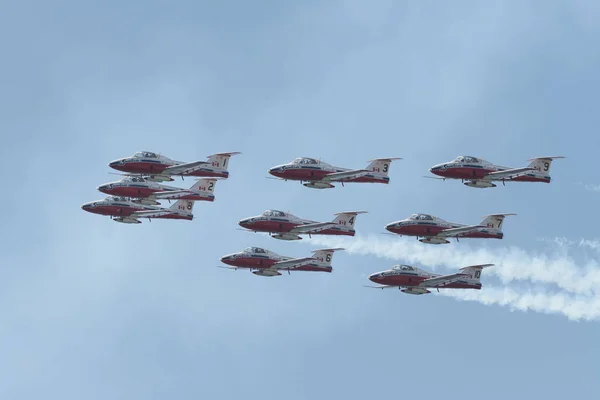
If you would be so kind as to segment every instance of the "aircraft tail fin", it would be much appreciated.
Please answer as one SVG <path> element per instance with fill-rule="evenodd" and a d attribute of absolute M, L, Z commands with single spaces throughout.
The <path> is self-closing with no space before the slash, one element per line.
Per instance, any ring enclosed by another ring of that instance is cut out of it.
<path fill-rule="evenodd" d="M 517 215 L 508 213 L 506 214 L 492 214 L 485 217 L 484 216 L 484 220 L 479 224 L 481 225 L 489 228 L 493 228 L 501 230 L 503 222 L 505 217 L 508 216 Z"/>
<path fill-rule="evenodd" d="M 208 156 L 208 162 L 215 168 L 219 168 L 223 170 L 227 171 L 230 157 L 234 155 L 242 154 L 238 152 L 229 152 L 227 153 L 219 153 Z"/>
<path fill-rule="evenodd" d="M 464 267 L 459 269 L 463 273 L 470 275 L 470 278 L 477 281 L 480 281 L 480 279 L 483 268 L 490 267 L 494 265 L 495 264 L 483 264 L 479 265 L 476 265 Z"/>
<path fill-rule="evenodd" d="M 341 250 L 345 250 L 342 248 L 333 248 L 329 249 L 321 249 L 313 251 L 313 257 L 324 263 L 328 265 L 331 265 L 332 258 L 335 251 Z"/>
<path fill-rule="evenodd" d="M 390 165 L 393 160 L 399 160 L 402 158 L 378 158 L 380 159 L 369 160 L 370 164 L 366 168 L 366 170 L 372 171 L 381 175 L 388 176 Z"/>
<path fill-rule="evenodd" d="M 359 214 L 368 213 L 365 211 L 355 211 L 353 212 L 342 212 L 334 214 L 336 216 L 334 220 L 332 222 L 337 224 L 341 224 L 353 229 L 356 221 L 356 216 Z"/>
<path fill-rule="evenodd" d="M 192 213 L 195 201 L 191 200 L 177 200 L 170 208 L 170 209 L 180 211 Z"/>
<path fill-rule="evenodd" d="M 533 168 L 543 175 L 550 176 L 550 170 L 551 164 L 554 159 L 566 158 L 562 156 L 551 156 L 549 157 L 539 157 L 530 159 L 530 164 L 527 166 Z"/>
<path fill-rule="evenodd" d="M 190 190 L 205 192 L 214 193 L 216 183 L 217 179 L 213 178 L 202 178 L 197 181 L 193 186 L 191 186 Z"/>

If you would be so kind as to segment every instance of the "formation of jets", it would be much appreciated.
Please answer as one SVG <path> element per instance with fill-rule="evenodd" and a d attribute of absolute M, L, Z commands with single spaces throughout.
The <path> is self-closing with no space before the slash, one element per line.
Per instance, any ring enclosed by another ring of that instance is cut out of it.
<path fill-rule="evenodd" d="M 196 201 L 214 202 L 216 182 L 229 177 L 229 159 L 240 152 L 219 153 L 208 156 L 206 161 L 180 162 L 149 151 L 143 151 L 108 163 L 109 167 L 121 172 L 123 176 L 120 180 L 100 185 L 97 190 L 107 195 L 105 198 L 83 204 L 82 209 L 91 213 L 108 216 L 114 221 L 122 223 L 139 224 L 141 219 L 172 219 L 193 220 L 193 208 Z M 550 167 L 553 160 L 565 157 L 559 156 L 533 158 L 527 167 L 511 168 L 493 164 L 480 158 L 460 155 L 452 161 L 430 167 L 434 179 L 460 179 L 466 186 L 476 188 L 490 188 L 498 186 L 493 182 L 551 182 Z M 267 169 L 272 179 L 296 181 L 311 189 L 334 189 L 334 183 L 390 183 L 389 173 L 391 162 L 402 158 L 379 158 L 370 161 L 363 170 L 338 167 L 315 158 L 299 157 L 291 162 Z M 390 234 L 415 237 L 424 244 L 448 244 L 453 237 L 458 242 L 460 238 L 503 239 L 502 227 L 505 217 L 515 215 L 511 213 L 489 214 L 479 224 L 471 225 L 450 222 L 431 214 L 416 213 L 407 218 L 389 223 L 384 227 Z M 303 235 L 355 236 L 355 227 L 357 216 L 367 211 L 338 212 L 330 222 L 321 222 L 296 216 L 288 212 L 271 209 L 260 214 L 239 220 L 238 225 L 246 232 L 266 233 L 273 238 L 286 241 L 301 240 Z M 483 269 L 494 264 L 471 265 L 461 268 L 455 273 L 443 275 L 429 272 L 414 266 L 398 264 L 387 270 L 371 274 L 367 279 L 379 285 L 366 287 L 383 289 L 396 288 L 407 294 L 419 295 L 431 293 L 431 289 L 482 289 L 481 274 Z M 332 255 L 343 248 L 320 249 L 313 251 L 310 257 L 293 257 L 280 255 L 268 249 L 257 247 L 248 247 L 242 251 L 223 256 L 220 260 L 227 269 L 246 269 L 258 276 L 270 277 L 293 271 L 332 272 Z M 174 176 L 192 178 L 196 180 L 188 189 L 160 183 L 174 181 Z M 161 201 L 175 202 L 169 208 L 161 207 Z"/>
<path fill-rule="evenodd" d="M 142 151 L 130 156 L 110 162 L 109 167 L 125 173 L 121 180 L 100 185 L 97 189 L 108 196 L 103 199 L 89 202 L 82 205 L 82 209 L 88 212 L 110 217 L 114 221 L 122 223 L 135 224 L 141 223 L 140 219 L 146 218 L 150 221 L 154 219 L 172 219 L 193 220 L 193 209 L 196 201 L 214 202 L 215 198 L 214 191 L 218 179 L 227 179 L 229 175 L 228 168 L 229 159 L 239 152 L 212 154 L 207 161 L 199 161 L 186 163 L 172 160 L 159 154 L 147 151 Z M 200 178 L 188 189 L 166 185 L 158 182 L 174 181 L 173 176 Z M 167 208 L 160 207 L 160 200 L 175 201 L 173 205 Z"/>

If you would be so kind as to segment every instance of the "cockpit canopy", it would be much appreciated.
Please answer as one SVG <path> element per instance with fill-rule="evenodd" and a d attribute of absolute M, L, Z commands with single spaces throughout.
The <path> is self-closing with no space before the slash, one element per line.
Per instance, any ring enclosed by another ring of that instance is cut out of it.
<path fill-rule="evenodd" d="M 410 216 L 411 221 L 412 220 L 426 220 L 431 221 L 434 219 L 431 215 L 423 214 L 414 214 Z"/>
<path fill-rule="evenodd" d="M 460 156 L 453 160 L 453 162 L 458 163 L 480 163 L 480 161 L 478 158 L 469 156 Z"/>
<path fill-rule="evenodd" d="M 122 201 L 120 202 L 126 201 L 124 202 L 128 201 L 128 198 L 124 197 L 114 196 L 110 196 L 105 199 L 105 200 L 113 202 L 117 202 Z"/>
<path fill-rule="evenodd" d="M 407 265 L 397 265 L 393 267 L 392 270 L 397 271 L 414 271 L 416 270 L 412 267 Z"/>
<path fill-rule="evenodd" d="M 146 182 L 145 178 L 133 176 L 128 176 L 124 178 L 123 177 L 122 181 L 127 182 Z"/>
<path fill-rule="evenodd" d="M 286 213 L 280 211 L 274 210 L 268 210 L 262 213 L 263 216 L 278 217 L 285 217 L 286 215 Z"/>
<path fill-rule="evenodd" d="M 158 155 L 152 152 L 144 151 L 140 152 L 135 153 L 133 157 L 140 158 L 158 158 Z"/>
<path fill-rule="evenodd" d="M 243 252 L 248 253 L 256 253 L 265 254 L 266 252 L 266 250 L 262 248 L 254 247 L 249 247 L 243 250 L 245 251 Z"/>
<path fill-rule="evenodd" d="M 319 163 L 318 161 L 312 158 L 301 157 L 294 159 L 292 163 L 295 164 L 310 164 L 314 165 Z"/>

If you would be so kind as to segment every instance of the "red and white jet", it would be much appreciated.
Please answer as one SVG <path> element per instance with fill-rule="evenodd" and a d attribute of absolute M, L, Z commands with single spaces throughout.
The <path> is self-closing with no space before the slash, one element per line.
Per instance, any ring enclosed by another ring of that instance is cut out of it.
<path fill-rule="evenodd" d="M 496 165 L 479 158 L 468 156 L 460 156 L 452 161 L 436 165 L 430 168 L 430 172 L 442 178 L 437 179 L 461 179 L 466 186 L 477 188 L 485 188 L 496 187 L 493 181 L 502 181 L 503 185 L 506 181 L 515 182 L 539 182 L 550 183 L 551 179 L 549 172 L 551 164 L 554 159 L 565 158 L 561 156 L 541 157 L 530 159 L 530 163 L 527 167 L 513 168 Z"/>
<path fill-rule="evenodd" d="M 136 152 L 133 156 L 118 159 L 109 163 L 109 167 L 126 173 L 135 174 L 148 175 L 147 179 L 158 182 L 173 181 L 172 176 L 217 177 L 224 178 L 228 178 L 229 174 L 228 169 L 228 161 L 232 155 L 240 154 L 239 152 L 219 153 L 208 156 L 208 161 L 183 162 L 173 160 L 161 155 L 148 151 Z"/>
<path fill-rule="evenodd" d="M 112 182 L 101 185 L 97 188 L 100 192 L 113 196 L 127 197 L 132 198 L 132 202 L 149 205 L 157 205 L 161 204 L 156 200 L 183 200 L 206 201 L 213 202 L 215 198 L 214 193 L 217 178 L 206 178 L 200 179 L 188 189 L 184 189 L 176 187 L 161 184 L 156 182 L 150 181 L 142 177 L 132 176 L 127 176 L 119 181 Z"/>
<path fill-rule="evenodd" d="M 438 217 L 427 214 L 413 214 L 409 218 L 391 223 L 384 227 L 387 231 L 400 235 L 422 237 L 419 241 L 429 244 L 443 244 L 450 243 L 446 238 L 466 238 L 476 238 L 499 239 L 503 238 L 502 226 L 504 217 L 517 214 L 494 214 L 486 216 L 480 224 L 476 225 L 466 225 L 446 221 Z"/>
<path fill-rule="evenodd" d="M 482 269 L 491 266 L 495 264 L 483 264 L 460 268 L 458 273 L 444 275 L 431 273 L 412 266 L 404 265 L 397 265 L 388 270 L 372 274 L 368 278 L 373 282 L 384 286 L 366 286 L 373 288 L 384 289 L 397 288 L 407 294 L 417 295 L 431 293 L 429 289 L 436 288 L 439 293 L 439 288 L 452 289 L 473 289 L 480 290 L 482 287 L 480 280 Z"/>
<path fill-rule="evenodd" d="M 388 173 L 391 162 L 401 158 L 384 158 L 371 160 L 369 165 L 364 169 L 350 169 L 333 166 L 323 161 L 312 158 L 300 157 L 289 163 L 272 167 L 267 171 L 272 175 L 280 179 L 299 181 L 306 187 L 318 189 L 334 188 L 335 187 L 332 183 L 339 182 L 343 184 L 346 182 L 369 183 L 379 183 L 388 184 L 390 180 Z"/>
<path fill-rule="evenodd" d="M 142 222 L 137 218 L 160 219 L 174 219 L 193 220 L 193 212 L 194 200 L 179 200 L 169 208 L 164 208 L 136 203 L 125 197 L 120 197 L 110 196 L 104 199 L 91 202 L 82 205 L 81 208 L 85 211 L 96 214 L 110 216 L 112 220 L 122 223 L 138 224 Z"/>
<path fill-rule="evenodd" d="M 268 232 L 274 238 L 282 240 L 299 240 L 303 239 L 299 235 L 305 234 L 312 235 L 337 235 L 354 236 L 355 232 L 354 227 L 357 214 L 367 213 L 364 211 L 335 213 L 336 217 L 332 222 L 319 222 L 300 218 L 291 214 L 275 210 L 268 210 L 259 215 L 243 219 L 238 222 L 240 226 L 250 231 L 259 232 Z"/>
<path fill-rule="evenodd" d="M 222 262 L 230 266 L 222 268 L 234 269 L 243 268 L 248 269 L 253 273 L 260 276 L 278 276 L 282 274 L 278 271 L 295 271 L 305 271 L 326 272 L 331 273 L 333 269 L 331 265 L 332 258 L 335 251 L 345 249 L 339 248 L 315 250 L 312 257 L 299 258 L 295 258 L 279 255 L 266 249 L 257 247 L 249 247 L 241 252 L 227 255 L 221 258 Z"/>

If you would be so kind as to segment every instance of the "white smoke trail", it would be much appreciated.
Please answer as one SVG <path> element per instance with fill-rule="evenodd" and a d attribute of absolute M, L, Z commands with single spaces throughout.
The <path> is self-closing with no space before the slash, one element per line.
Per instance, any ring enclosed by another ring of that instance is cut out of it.
<path fill-rule="evenodd" d="M 583 186 L 585 190 L 591 191 L 600 192 L 600 185 L 596 184 L 588 184 L 581 182 L 576 182 L 577 185 Z"/>
<path fill-rule="evenodd" d="M 556 248 L 553 253 L 529 252 L 514 246 L 492 249 L 483 248 L 473 249 L 462 243 L 458 245 L 427 245 L 419 242 L 370 234 L 362 237 L 358 235 L 352 238 L 314 237 L 309 241 L 319 245 L 343 247 L 351 254 L 370 255 L 403 263 L 415 263 L 426 268 L 433 268 L 443 266 L 454 270 L 469 265 L 485 263 L 496 264 L 493 268 L 487 269 L 485 273 L 498 276 L 503 283 L 515 281 L 530 281 L 535 283 L 552 284 L 569 292 L 582 295 L 600 295 L 600 265 L 597 261 L 590 259 L 579 265 L 569 255 L 567 249 Z"/>
<path fill-rule="evenodd" d="M 595 261 L 588 261 L 579 266 L 569 254 L 567 246 L 557 246 L 552 254 L 529 252 L 514 246 L 497 249 L 482 248 L 474 250 L 464 245 L 432 246 L 413 241 L 407 241 L 400 238 L 388 238 L 371 234 L 363 237 L 357 236 L 353 238 L 313 237 L 309 242 L 330 247 L 343 247 L 351 254 L 370 255 L 426 268 L 434 268 L 442 266 L 455 270 L 464 266 L 482 263 L 492 263 L 496 266 L 486 270 L 485 274 L 495 274 L 505 284 L 514 281 L 529 281 L 530 285 L 515 287 L 497 287 L 486 285 L 481 291 L 471 290 L 440 290 L 439 294 L 465 301 L 475 301 L 485 305 L 498 305 L 508 307 L 512 310 L 531 311 L 549 314 L 561 314 L 572 320 L 600 320 L 600 265 Z M 532 287 L 532 284 L 552 284 L 563 291 L 550 291 Z"/>
<path fill-rule="evenodd" d="M 600 192 L 600 185 L 586 184 L 584 186 L 586 190 Z"/>
<path fill-rule="evenodd" d="M 575 296 L 564 293 L 546 293 L 538 291 L 534 292 L 530 289 L 525 291 L 518 291 L 509 287 L 503 288 L 491 286 L 486 286 L 481 291 L 471 290 L 440 290 L 439 294 L 464 301 L 474 301 L 486 305 L 498 305 L 508 307 L 512 310 L 517 310 L 525 312 L 530 311 L 547 314 L 561 314 L 574 321 L 583 320 L 591 321 L 600 319 L 600 297 Z"/>

